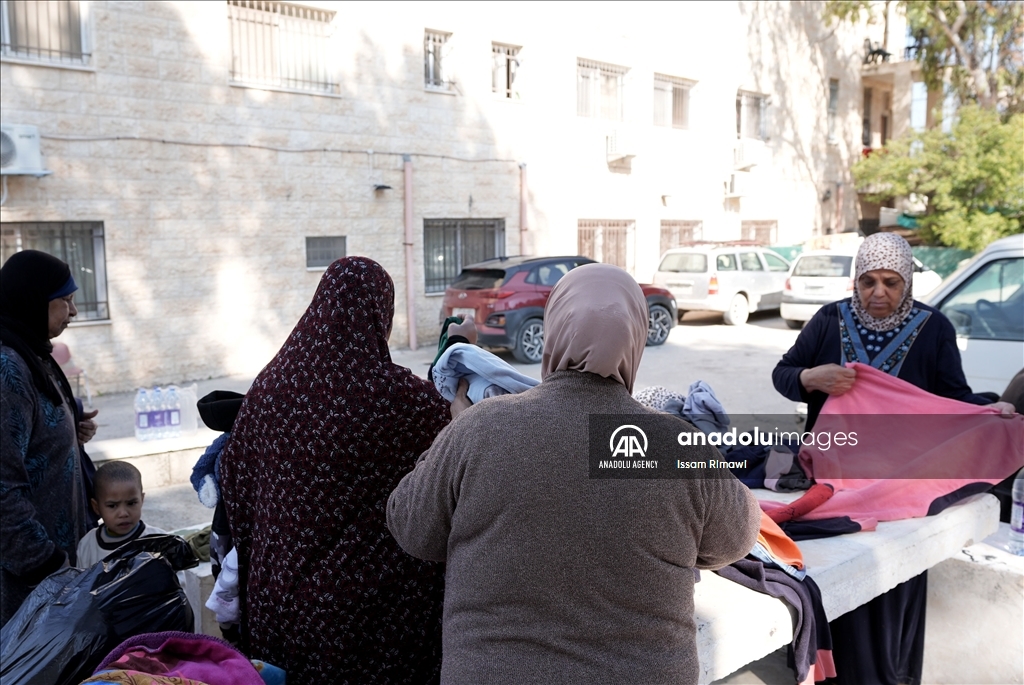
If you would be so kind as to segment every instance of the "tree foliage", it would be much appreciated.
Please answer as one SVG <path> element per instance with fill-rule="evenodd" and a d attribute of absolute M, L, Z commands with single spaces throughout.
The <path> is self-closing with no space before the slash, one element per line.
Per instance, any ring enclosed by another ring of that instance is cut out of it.
<path fill-rule="evenodd" d="M 1024 111 L 1024 4 L 1017 0 L 904 0 L 896 4 L 897 10 L 905 13 L 924 79 L 930 89 L 941 91 L 948 85 L 962 103 L 976 102 L 983 107 L 1001 111 L 1005 117 Z M 864 15 L 869 23 L 887 19 L 888 2 L 864 0 L 828 0 L 823 17 L 829 23 L 858 23 Z"/>
<path fill-rule="evenodd" d="M 998 238 L 1024 231 L 1024 114 L 1014 114 L 1004 122 L 997 112 L 972 104 L 960 108 L 957 120 L 948 133 L 934 129 L 889 142 L 887 146 L 854 165 L 853 174 L 859 189 L 868 200 L 878 202 L 897 196 L 917 195 L 926 199 L 926 212 L 919 220 L 923 237 L 931 242 L 977 251 Z"/>

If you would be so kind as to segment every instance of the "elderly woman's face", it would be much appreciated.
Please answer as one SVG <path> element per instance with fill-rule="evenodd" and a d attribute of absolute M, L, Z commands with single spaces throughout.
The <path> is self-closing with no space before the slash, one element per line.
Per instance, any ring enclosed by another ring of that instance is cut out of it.
<path fill-rule="evenodd" d="M 903 278 L 895 271 L 882 269 L 865 272 L 857 281 L 857 290 L 863 308 L 872 316 L 878 319 L 882 319 L 892 314 L 901 302 L 905 286 Z"/>
<path fill-rule="evenodd" d="M 78 312 L 73 300 L 73 293 L 66 296 L 49 301 L 48 335 L 50 339 L 56 338 L 64 331 L 71 320 Z"/>

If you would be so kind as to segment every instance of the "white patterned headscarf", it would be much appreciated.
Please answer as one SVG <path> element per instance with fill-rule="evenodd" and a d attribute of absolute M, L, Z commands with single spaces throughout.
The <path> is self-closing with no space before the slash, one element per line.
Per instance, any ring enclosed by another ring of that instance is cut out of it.
<path fill-rule="evenodd" d="M 883 332 L 892 330 L 904 320 L 913 306 L 912 286 L 913 268 L 913 257 L 911 247 L 905 239 L 896 234 L 880 232 L 867 237 L 858 250 L 855 261 L 855 284 L 859 282 L 860 277 L 867 272 L 882 269 L 890 270 L 899 274 L 904 282 L 903 297 L 891 315 L 881 319 L 871 316 L 862 305 L 859 292 L 856 288 L 851 300 L 851 305 L 856 315 L 863 325 L 870 330 Z"/>

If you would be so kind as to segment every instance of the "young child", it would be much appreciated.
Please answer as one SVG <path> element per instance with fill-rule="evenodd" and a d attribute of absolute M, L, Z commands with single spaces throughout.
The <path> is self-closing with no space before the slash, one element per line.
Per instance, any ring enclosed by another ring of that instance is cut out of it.
<path fill-rule="evenodd" d="M 140 518 L 145 495 L 142 488 L 141 474 L 137 468 L 126 462 L 112 461 L 104 464 L 96 471 L 94 478 L 94 499 L 89 500 L 93 511 L 102 518 L 102 524 L 90 531 L 80 541 L 77 548 L 77 568 L 87 568 L 100 561 L 122 545 L 145 535 L 160 534 L 167 532 L 147 525 Z"/>

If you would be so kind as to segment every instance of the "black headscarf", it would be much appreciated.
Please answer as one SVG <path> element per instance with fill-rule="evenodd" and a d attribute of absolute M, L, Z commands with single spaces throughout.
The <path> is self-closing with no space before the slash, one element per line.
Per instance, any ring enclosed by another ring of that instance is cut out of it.
<path fill-rule="evenodd" d="M 51 355 L 53 348 L 49 338 L 49 302 L 56 297 L 72 292 L 74 287 L 69 265 L 57 258 L 44 252 L 33 250 L 23 250 L 12 255 L 0 269 L 0 342 L 16 351 L 29 367 L 35 387 L 56 405 L 66 403 L 78 420 L 78 412 L 68 380 Z M 58 381 L 63 392 L 58 392 L 49 381 L 46 365 Z"/>

